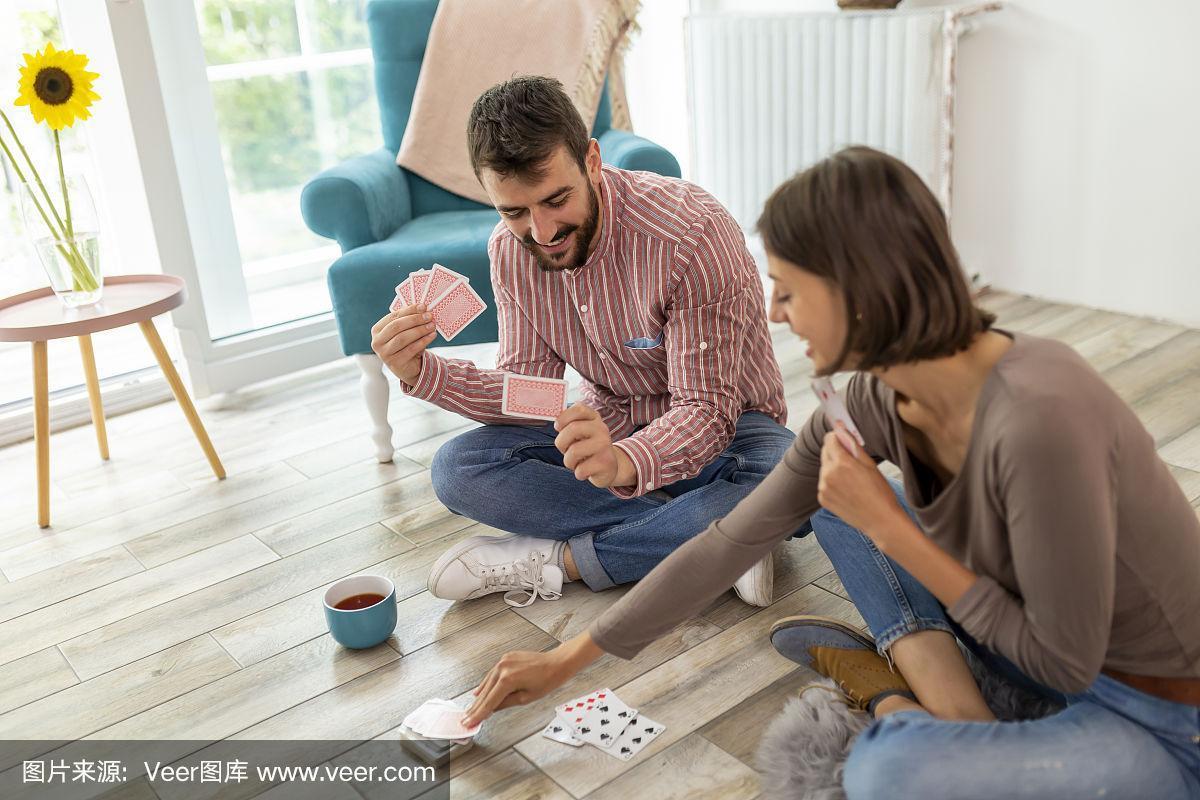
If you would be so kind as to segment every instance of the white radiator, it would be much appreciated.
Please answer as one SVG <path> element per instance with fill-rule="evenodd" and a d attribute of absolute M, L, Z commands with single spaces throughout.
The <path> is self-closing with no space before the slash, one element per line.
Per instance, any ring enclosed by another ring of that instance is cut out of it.
<path fill-rule="evenodd" d="M 841 147 L 852 144 L 867 144 L 900 157 L 924 178 L 949 212 L 953 153 L 954 59 L 965 17 L 999 8 L 999 2 L 970 6 L 874 12 L 801 13 L 786 15 L 705 14 L 689 16 L 686 21 L 693 180 L 714 194 L 746 229 L 752 227 L 771 191 L 789 176 Z"/>

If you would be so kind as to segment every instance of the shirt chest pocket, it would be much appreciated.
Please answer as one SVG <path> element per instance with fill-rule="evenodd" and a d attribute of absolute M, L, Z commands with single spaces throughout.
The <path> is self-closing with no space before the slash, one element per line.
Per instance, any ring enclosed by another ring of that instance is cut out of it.
<path fill-rule="evenodd" d="M 663 330 L 648 330 L 623 339 L 621 348 L 623 360 L 630 364 L 643 367 L 657 367 L 666 363 L 666 356 L 665 338 Z"/>

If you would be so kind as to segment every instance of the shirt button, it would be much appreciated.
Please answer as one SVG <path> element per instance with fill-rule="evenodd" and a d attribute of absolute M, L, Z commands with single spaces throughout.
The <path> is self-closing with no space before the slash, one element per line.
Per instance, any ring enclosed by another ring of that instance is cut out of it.
<path fill-rule="evenodd" d="M 602 351 L 599 355 L 600 358 L 603 359 L 607 359 L 607 354 L 603 352 Z"/>
<path fill-rule="evenodd" d="M 699 344 L 699 349 L 702 350 L 706 350 L 708 346 L 706 341 L 701 341 Z"/>
<path fill-rule="evenodd" d="M 647 482 L 646 486 L 647 490 L 653 491 L 655 488 L 655 486 L 653 482 Z"/>
<path fill-rule="evenodd" d="M 580 306 L 580 311 L 585 314 L 588 310 L 588 308 L 586 304 Z"/>

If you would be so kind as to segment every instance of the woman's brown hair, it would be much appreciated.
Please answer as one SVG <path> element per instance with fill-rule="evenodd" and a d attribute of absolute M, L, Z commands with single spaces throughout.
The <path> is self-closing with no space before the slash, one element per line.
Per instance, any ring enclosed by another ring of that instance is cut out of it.
<path fill-rule="evenodd" d="M 851 352 L 860 355 L 851 368 L 865 370 L 948 356 L 966 349 L 978 334 L 991 328 L 996 316 L 975 306 L 938 201 L 919 176 L 900 160 L 868 147 L 848 147 L 828 157 L 781 184 L 769 198 L 757 224 L 768 252 L 835 284 L 844 295 L 848 333 L 839 356 L 827 372 L 843 369 Z"/>

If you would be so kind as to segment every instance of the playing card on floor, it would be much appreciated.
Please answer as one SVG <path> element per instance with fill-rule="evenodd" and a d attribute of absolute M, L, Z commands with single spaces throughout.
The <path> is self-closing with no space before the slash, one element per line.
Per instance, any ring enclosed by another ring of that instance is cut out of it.
<path fill-rule="evenodd" d="M 607 748 L 601 748 L 604 752 L 626 761 L 630 760 L 634 757 L 665 730 L 665 726 L 636 714 L 633 719 L 613 744 Z"/>
<path fill-rule="evenodd" d="M 561 717 L 557 716 L 542 730 L 541 735 L 549 739 L 576 747 L 581 747 L 584 743 L 571 734 L 571 729 Z"/>
<path fill-rule="evenodd" d="M 581 741 L 602 748 L 607 748 L 614 744 L 620 735 L 636 715 L 636 710 L 629 707 L 607 688 L 578 699 L 556 709 L 556 713 L 571 725 L 573 735 Z"/>
<path fill-rule="evenodd" d="M 506 415 L 554 421 L 566 407 L 567 381 L 559 379 L 537 377 L 506 373 L 503 381 L 501 413 Z"/>

